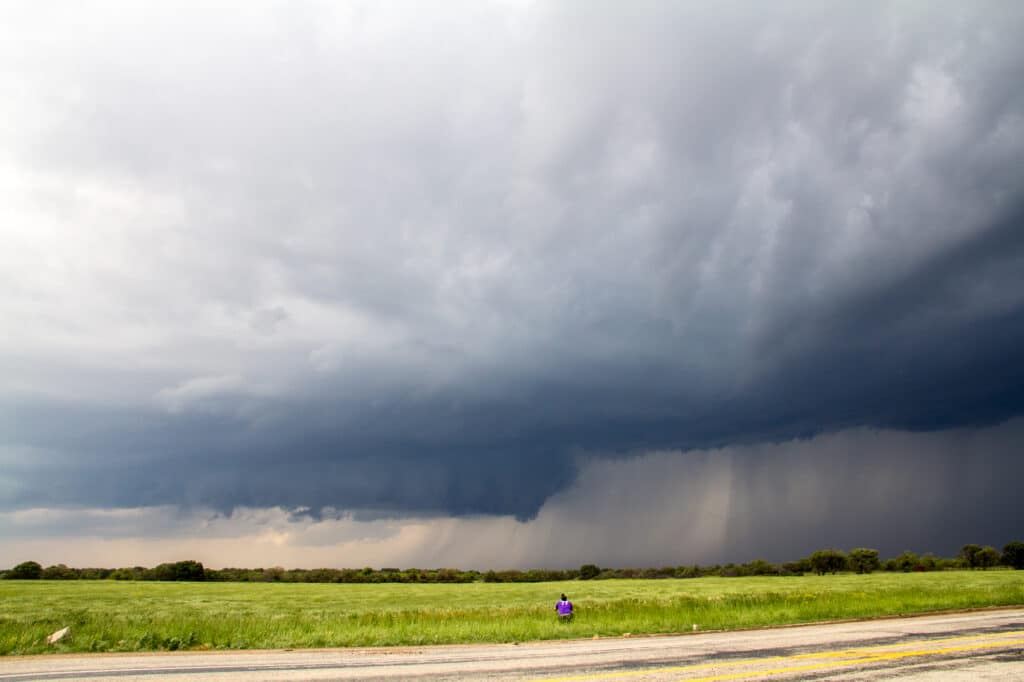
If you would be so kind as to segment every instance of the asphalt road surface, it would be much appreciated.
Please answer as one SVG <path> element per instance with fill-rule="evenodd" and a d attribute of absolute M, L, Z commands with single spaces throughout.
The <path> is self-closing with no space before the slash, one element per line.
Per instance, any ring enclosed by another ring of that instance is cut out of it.
<path fill-rule="evenodd" d="M 148 680 L 158 682 L 174 680 L 457 680 L 638 681 L 685 680 L 719 681 L 730 680 L 1024 680 L 1024 610 L 1019 608 L 944 615 L 792 627 L 736 632 L 690 633 L 670 636 L 626 637 L 515 644 L 353 649 L 146 654 L 60 655 L 0 658 L 0 680 Z"/>

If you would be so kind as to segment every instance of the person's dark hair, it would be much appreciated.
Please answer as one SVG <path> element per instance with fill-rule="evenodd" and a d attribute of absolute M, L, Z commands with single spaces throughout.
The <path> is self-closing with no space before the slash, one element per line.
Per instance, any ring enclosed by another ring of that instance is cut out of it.
<path fill-rule="evenodd" d="M 567 599 L 566 595 L 563 593 L 561 596 L 561 600 L 564 601 L 568 600 Z"/>

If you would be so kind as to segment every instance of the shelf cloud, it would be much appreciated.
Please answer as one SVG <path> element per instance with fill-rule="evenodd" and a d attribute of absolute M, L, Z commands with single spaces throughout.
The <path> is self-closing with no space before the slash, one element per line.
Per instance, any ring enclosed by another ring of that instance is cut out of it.
<path fill-rule="evenodd" d="M 314 515 L 300 509 L 237 507 L 226 513 L 207 508 L 149 507 L 113 509 L 32 508 L 0 513 L 0 534 L 7 538 L 0 552 L 0 565 L 31 555 L 53 564 L 73 558 L 81 565 L 154 565 L 190 556 L 210 566 L 287 567 L 368 566 L 491 568 L 570 568 L 596 561 L 602 566 L 635 567 L 744 562 L 760 557 L 777 562 L 793 560 L 819 548 L 871 546 L 892 557 L 905 550 L 951 556 L 966 542 L 1001 545 L 1018 530 L 1019 445 L 1024 434 L 1024 421 L 1017 419 L 992 427 L 927 432 L 855 429 L 773 444 L 730 446 L 711 450 L 646 452 L 629 458 L 587 459 L 574 482 L 546 500 L 533 518 L 520 521 L 509 515 L 411 515 L 401 512 L 369 514 L 327 508 Z"/>
<path fill-rule="evenodd" d="M 677 557 L 648 544 L 606 556 L 592 531 L 571 532 L 576 490 L 660 490 L 657 500 L 728 487 L 725 526 L 703 515 L 687 562 L 716 559 L 747 542 L 736 518 L 769 525 L 767 490 L 810 476 L 829 491 L 834 473 L 850 467 L 892 497 L 906 487 L 931 500 L 910 470 L 941 451 L 941 492 L 971 471 L 967 499 L 983 502 L 1013 474 L 1024 396 L 1024 96 L 1016 82 L 1024 69 L 1024 6 L 982 2 L 942 12 L 917 1 L 820 8 L 809 4 L 522 2 L 415 3 L 250 3 L 231 10 L 198 4 L 43 3 L 0 8 L 0 293 L 0 511 L 6 523 L 78 510 L 85 524 L 128 523 L 165 542 L 157 516 L 175 528 L 204 517 L 248 535 L 251 514 L 281 514 L 281 528 L 335 529 L 396 530 L 379 548 L 417 527 L 445 554 L 372 554 L 451 564 L 479 561 L 455 540 L 481 528 L 528 536 L 512 563 L 559 564 L 535 530 L 550 522 L 608 561 L 639 564 Z M 967 513 L 962 536 L 1004 542 L 1012 531 L 999 520 Z M 946 548 L 950 518 L 912 514 L 929 547 Z M 823 501 L 819 511 L 841 537 L 857 538 L 857 518 Z M 601 523 L 622 531 L 646 512 L 631 501 Z M 965 433 L 998 433 L 1005 444 L 998 459 Z M 798 553 L 809 536 L 795 532 L 782 545 Z"/>

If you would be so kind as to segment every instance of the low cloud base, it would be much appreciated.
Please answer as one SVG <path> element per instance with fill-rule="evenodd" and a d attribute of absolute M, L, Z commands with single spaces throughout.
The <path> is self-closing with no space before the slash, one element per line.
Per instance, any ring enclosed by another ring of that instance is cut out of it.
<path fill-rule="evenodd" d="M 162 507 L 119 509 L 24 509 L 0 512 L 0 566 L 27 560 L 83 566 L 149 565 L 190 558 L 211 566 L 361 567 L 566 568 L 590 562 L 616 567 L 673 565 L 795 559 L 821 547 L 871 546 L 890 556 L 908 548 L 951 556 L 965 542 L 1000 545 L 1021 536 L 1016 489 L 1020 476 L 1019 444 L 1024 441 L 1024 418 L 991 427 L 923 433 L 864 429 L 848 430 L 800 440 L 708 450 L 644 452 L 627 459 L 587 457 L 580 461 L 580 474 L 572 486 L 548 499 L 534 519 L 523 521 L 510 516 L 456 517 L 391 517 L 330 509 L 314 518 L 302 510 L 237 508 L 230 513 Z"/>

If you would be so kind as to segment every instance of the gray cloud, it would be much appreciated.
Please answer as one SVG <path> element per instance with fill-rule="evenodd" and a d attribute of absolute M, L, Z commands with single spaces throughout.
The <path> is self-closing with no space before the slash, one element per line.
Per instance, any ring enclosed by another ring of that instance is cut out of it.
<path fill-rule="evenodd" d="M 157 563 L 192 556 L 211 566 L 450 566 L 486 568 L 575 567 L 588 562 L 617 567 L 748 561 L 758 557 L 776 561 L 793 560 L 823 547 L 871 546 L 892 557 L 906 549 L 952 557 L 964 543 L 977 542 L 999 546 L 1019 536 L 1017 483 L 1021 473 L 1019 445 L 1024 434 L 1024 421 L 1018 419 L 995 426 L 924 433 L 860 428 L 799 440 L 687 452 L 665 451 L 638 454 L 628 459 L 588 459 L 574 483 L 546 500 L 533 520 L 519 521 L 507 516 L 434 517 L 395 515 L 374 518 L 329 510 L 318 517 L 279 509 L 237 508 L 229 513 L 198 509 L 157 508 L 56 510 L 44 508 L 0 513 L 0 531 L 7 540 L 0 549 L 0 566 L 28 559 L 79 565 Z"/>
<path fill-rule="evenodd" d="M 1024 69 L 1024 13 L 1012 4 L 984 4 L 938 13 L 922 2 L 822 9 L 799 3 L 767 6 L 568 3 L 544 7 L 501 3 L 441 4 L 426 14 L 412 4 L 248 6 L 229 13 L 199 5 L 6 7 L 0 13 L 0 78 L 9 124 L 0 129 L 0 327 L 1 508 L 62 506 L 324 507 L 413 514 L 507 514 L 527 520 L 574 480 L 581 462 L 594 455 L 766 442 L 860 426 L 928 430 L 999 422 L 1023 411 L 1024 323 L 1024 103 L 1014 77 Z"/>

